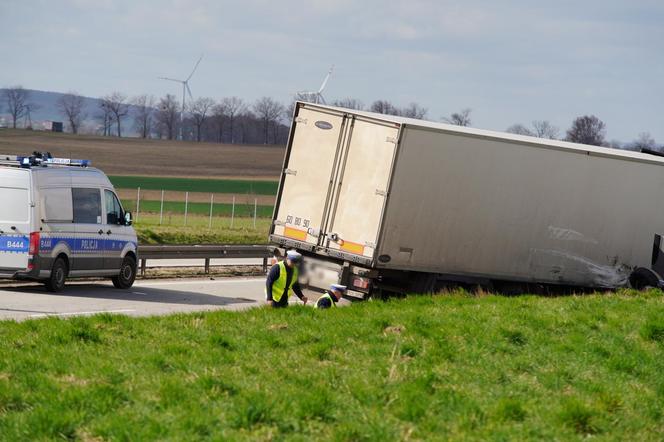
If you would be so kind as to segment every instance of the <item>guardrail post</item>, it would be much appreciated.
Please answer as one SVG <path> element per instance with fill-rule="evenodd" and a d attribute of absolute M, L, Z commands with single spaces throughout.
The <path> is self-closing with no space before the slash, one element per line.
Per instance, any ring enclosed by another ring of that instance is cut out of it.
<path fill-rule="evenodd" d="M 141 276 L 145 276 L 147 263 L 147 259 L 142 259 L 141 262 Z"/>
<path fill-rule="evenodd" d="M 210 272 L 210 258 L 206 258 L 205 261 L 205 274 L 209 274 Z"/>

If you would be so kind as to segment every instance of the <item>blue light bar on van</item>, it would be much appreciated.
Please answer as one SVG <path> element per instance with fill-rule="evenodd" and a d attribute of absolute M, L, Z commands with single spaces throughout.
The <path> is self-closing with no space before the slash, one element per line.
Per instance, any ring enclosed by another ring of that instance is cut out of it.
<path fill-rule="evenodd" d="M 81 167 L 90 167 L 92 163 L 91 160 L 62 158 L 53 158 L 48 153 L 30 156 L 0 155 L 0 165 L 19 166 L 22 168 L 30 168 L 36 166 L 42 166 L 55 165 Z"/>
<path fill-rule="evenodd" d="M 92 164 L 90 160 L 73 159 L 61 158 L 49 158 L 41 161 L 45 164 L 64 165 L 71 166 L 88 167 Z"/>

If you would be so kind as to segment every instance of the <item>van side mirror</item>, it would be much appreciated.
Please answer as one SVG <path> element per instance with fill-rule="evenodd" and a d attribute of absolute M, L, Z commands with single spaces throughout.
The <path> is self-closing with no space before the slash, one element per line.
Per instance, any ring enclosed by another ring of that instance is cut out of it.
<path fill-rule="evenodd" d="M 131 226 L 133 222 L 131 212 L 125 212 L 124 219 L 125 225 L 127 226 Z"/>

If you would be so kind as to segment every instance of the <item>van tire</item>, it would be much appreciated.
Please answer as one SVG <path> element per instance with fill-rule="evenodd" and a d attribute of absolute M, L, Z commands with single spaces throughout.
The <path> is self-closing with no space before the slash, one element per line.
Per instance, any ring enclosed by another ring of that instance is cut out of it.
<path fill-rule="evenodd" d="M 68 274 L 68 267 L 66 262 L 62 257 L 58 257 L 55 261 L 52 267 L 51 272 L 49 279 L 45 283 L 46 289 L 51 292 L 60 292 L 64 290 L 66 278 Z"/>
<path fill-rule="evenodd" d="M 132 287 L 136 278 L 137 266 L 136 260 L 131 256 L 126 256 L 123 260 L 120 270 L 119 275 L 112 277 L 112 281 L 114 286 L 119 289 L 128 289 Z"/>

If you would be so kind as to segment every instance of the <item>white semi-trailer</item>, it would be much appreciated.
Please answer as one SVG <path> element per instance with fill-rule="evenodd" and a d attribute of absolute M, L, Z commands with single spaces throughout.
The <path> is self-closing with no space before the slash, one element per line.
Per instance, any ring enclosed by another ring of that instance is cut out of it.
<path fill-rule="evenodd" d="M 664 227 L 664 158 L 652 155 L 495 132 L 305 103 L 297 103 L 270 233 L 271 242 L 285 248 L 295 248 L 307 256 L 306 284 L 319 289 L 334 281 L 349 285 L 349 295 L 358 297 L 387 292 L 434 290 L 438 282 L 448 281 L 495 286 L 547 287 L 551 286 L 606 287 L 660 285 L 664 270 L 664 257 L 660 245 Z"/>

